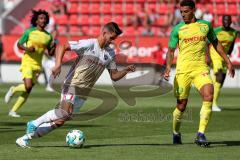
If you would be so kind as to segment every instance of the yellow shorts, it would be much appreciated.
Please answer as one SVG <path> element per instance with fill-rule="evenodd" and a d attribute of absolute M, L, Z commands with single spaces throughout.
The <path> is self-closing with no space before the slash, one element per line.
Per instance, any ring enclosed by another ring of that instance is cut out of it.
<path fill-rule="evenodd" d="M 30 67 L 22 67 L 21 69 L 22 75 L 22 79 L 29 78 L 27 79 L 32 79 L 33 83 L 36 84 L 37 82 L 38 77 L 40 73 L 40 70 L 34 70 Z"/>
<path fill-rule="evenodd" d="M 200 70 L 198 71 L 193 71 L 195 72 L 177 74 L 175 75 L 174 84 L 174 94 L 177 99 L 187 99 L 189 95 L 190 87 L 191 89 L 192 83 L 199 91 L 204 85 L 209 84 L 213 84 L 210 74 L 208 70 Z"/>
<path fill-rule="evenodd" d="M 224 72 L 222 73 L 227 73 L 227 66 L 225 62 L 221 60 L 215 60 L 217 59 L 213 60 L 212 59 L 213 71 L 215 73 L 216 73 L 220 71 Z"/>

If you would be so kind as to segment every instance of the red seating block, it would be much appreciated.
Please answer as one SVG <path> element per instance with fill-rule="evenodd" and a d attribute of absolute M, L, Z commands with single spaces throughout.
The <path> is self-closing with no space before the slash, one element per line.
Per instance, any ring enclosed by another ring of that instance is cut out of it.
<path fill-rule="evenodd" d="M 78 11 L 78 3 L 71 3 L 70 9 L 67 11 L 71 14 L 76 14 Z"/>
<path fill-rule="evenodd" d="M 88 14 L 90 13 L 90 5 L 87 3 L 81 3 L 80 7 L 78 9 L 79 13 Z"/>

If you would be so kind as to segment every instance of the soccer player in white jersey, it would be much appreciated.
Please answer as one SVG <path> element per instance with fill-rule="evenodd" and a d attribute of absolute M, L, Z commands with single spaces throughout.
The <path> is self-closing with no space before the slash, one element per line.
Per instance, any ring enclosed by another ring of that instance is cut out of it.
<path fill-rule="evenodd" d="M 115 51 L 111 48 L 109 46 L 122 32 L 118 25 L 114 22 L 110 22 L 104 25 L 99 36 L 95 39 L 91 39 L 75 41 L 70 41 L 64 45 L 59 45 L 56 50 L 56 64 L 52 71 L 53 76 L 55 77 L 60 74 L 61 70 L 61 63 L 65 52 L 70 50 L 75 51 L 78 55 L 78 57 L 68 73 L 64 82 L 62 90 L 61 99 L 58 106 L 54 109 L 49 111 L 38 118 L 36 120 L 30 121 L 27 124 L 26 134 L 16 140 L 16 144 L 24 148 L 28 148 L 29 140 L 40 137 L 47 134 L 53 130 L 63 125 L 66 121 L 71 119 L 71 116 L 75 108 L 79 109 L 80 107 L 86 99 L 93 86 L 106 67 L 108 69 L 110 76 L 113 81 L 116 81 L 124 77 L 127 73 L 135 71 L 135 66 L 131 65 L 127 66 L 124 70 L 118 71 L 116 66 L 115 59 Z"/>

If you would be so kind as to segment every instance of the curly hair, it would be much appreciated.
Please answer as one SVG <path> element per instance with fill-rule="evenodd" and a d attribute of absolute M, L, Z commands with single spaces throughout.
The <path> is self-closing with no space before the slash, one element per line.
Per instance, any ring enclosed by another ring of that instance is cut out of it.
<path fill-rule="evenodd" d="M 36 22 L 37 20 L 39 15 L 44 14 L 46 17 L 46 26 L 49 22 L 49 15 L 47 11 L 40 9 L 38 10 L 32 10 L 31 24 L 34 28 L 35 27 L 37 26 Z"/>

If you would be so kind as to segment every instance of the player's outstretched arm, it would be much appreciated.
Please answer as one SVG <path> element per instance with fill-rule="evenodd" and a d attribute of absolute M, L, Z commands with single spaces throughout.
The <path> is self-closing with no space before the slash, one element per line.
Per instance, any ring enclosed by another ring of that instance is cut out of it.
<path fill-rule="evenodd" d="M 55 53 L 56 57 L 55 64 L 54 68 L 52 70 L 52 74 L 54 77 L 54 78 L 60 74 L 61 70 L 61 65 L 64 54 L 67 50 L 70 50 L 70 47 L 68 43 L 64 45 L 61 45 L 57 46 Z"/>
<path fill-rule="evenodd" d="M 54 56 L 56 48 L 56 43 L 54 42 L 52 42 L 49 47 L 48 50 L 48 55 L 46 56 Z"/>
<path fill-rule="evenodd" d="M 109 69 L 110 76 L 113 81 L 117 81 L 124 77 L 127 73 L 132 72 L 134 72 L 136 67 L 134 65 L 130 65 L 128 66 L 124 69 L 120 71 L 119 71 L 116 69 Z"/>
<path fill-rule="evenodd" d="M 164 72 L 164 79 L 168 81 L 170 76 L 171 67 L 174 56 L 175 49 L 171 48 L 169 48 L 167 53 L 166 58 L 167 63 L 166 68 Z"/>
<path fill-rule="evenodd" d="M 236 36 L 231 45 L 227 54 L 230 56 L 234 48 L 235 43 L 237 36 Z"/>
<path fill-rule="evenodd" d="M 224 60 L 227 64 L 228 69 L 230 77 L 234 77 L 235 73 L 235 71 L 231 62 L 227 55 L 224 51 L 224 49 L 221 43 L 216 39 L 217 40 L 215 40 L 212 42 L 213 46 L 218 53 Z"/>

